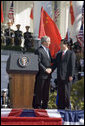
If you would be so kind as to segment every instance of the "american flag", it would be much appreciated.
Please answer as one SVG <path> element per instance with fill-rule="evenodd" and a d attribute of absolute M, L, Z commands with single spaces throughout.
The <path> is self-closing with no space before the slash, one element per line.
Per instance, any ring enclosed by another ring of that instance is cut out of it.
<path fill-rule="evenodd" d="M 56 22 L 58 17 L 60 14 L 59 8 L 57 6 L 57 2 L 55 0 L 54 7 L 54 22 Z"/>
<path fill-rule="evenodd" d="M 8 16 L 10 22 L 11 20 L 12 25 L 14 22 L 14 5 L 13 1 L 12 1 L 9 11 Z"/>
<path fill-rule="evenodd" d="M 84 30 L 83 25 L 84 27 L 83 22 L 84 24 L 84 18 L 83 20 L 84 16 L 84 5 L 83 3 L 82 14 L 82 22 L 80 30 L 78 35 L 77 36 L 77 40 L 80 44 L 80 45 L 83 49 L 84 45 Z"/>

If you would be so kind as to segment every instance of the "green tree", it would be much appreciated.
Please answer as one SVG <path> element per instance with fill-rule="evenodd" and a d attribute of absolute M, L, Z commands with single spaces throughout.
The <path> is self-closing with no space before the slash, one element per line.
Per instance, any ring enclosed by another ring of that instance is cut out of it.
<path fill-rule="evenodd" d="M 57 91 L 55 91 L 51 93 L 50 91 L 49 97 L 48 108 L 51 109 L 57 109 L 56 102 Z"/>
<path fill-rule="evenodd" d="M 72 85 L 71 94 L 71 103 L 72 109 L 79 109 L 84 110 L 84 78 L 82 78 L 82 79 L 78 81 L 74 84 Z"/>

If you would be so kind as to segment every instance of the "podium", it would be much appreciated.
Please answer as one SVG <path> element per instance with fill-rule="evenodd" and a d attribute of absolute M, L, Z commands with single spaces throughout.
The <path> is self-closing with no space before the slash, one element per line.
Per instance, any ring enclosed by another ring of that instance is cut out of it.
<path fill-rule="evenodd" d="M 14 54 L 9 56 L 7 63 L 7 69 L 6 67 L 7 72 L 9 75 L 9 85 L 10 99 L 11 107 L 14 108 L 30 108 L 31 110 L 32 106 L 34 91 L 35 77 L 38 71 L 38 56 L 34 54 L 28 53 L 30 54 L 19 54 L 14 55 Z"/>

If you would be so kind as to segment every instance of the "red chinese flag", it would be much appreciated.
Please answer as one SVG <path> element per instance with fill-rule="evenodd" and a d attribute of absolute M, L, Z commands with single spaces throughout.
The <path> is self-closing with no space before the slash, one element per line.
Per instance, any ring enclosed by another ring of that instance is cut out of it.
<path fill-rule="evenodd" d="M 1 3 L 1 23 L 3 23 L 4 19 L 3 15 L 3 11 L 2 2 Z"/>
<path fill-rule="evenodd" d="M 46 35 L 50 37 L 51 41 L 50 47 L 49 47 L 51 54 L 52 57 L 55 57 L 55 55 L 60 49 L 60 45 L 61 39 L 62 39 L 59 31 L 58 28 L 54 22 L 43 8 L 42 6 L 41 11 L 40 25 L 39 30 L 39 36 L 37 37 L 41 38 L 41 37 Z"/>
<path fill-rule="evenodd" d="M 73 8 L 72 1 L 70 1 L 70 8 L 71 20 L 71 24 L 72 26 L 75 20 Z"/>
<path fill-rule="evenodd" d="M 30 18 L 33 19 L 33 8 L 31 9 Z"/>

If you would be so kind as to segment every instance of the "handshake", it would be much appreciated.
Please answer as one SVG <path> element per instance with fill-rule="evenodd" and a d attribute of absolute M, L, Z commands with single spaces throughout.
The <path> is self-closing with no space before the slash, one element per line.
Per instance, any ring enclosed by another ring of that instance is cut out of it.
<path fill-rule="evenodd" d="M 52 71 L 52 69 L 51 68 L 47 68 L 46 71 L 46 73 L 50 74 Z"/>

